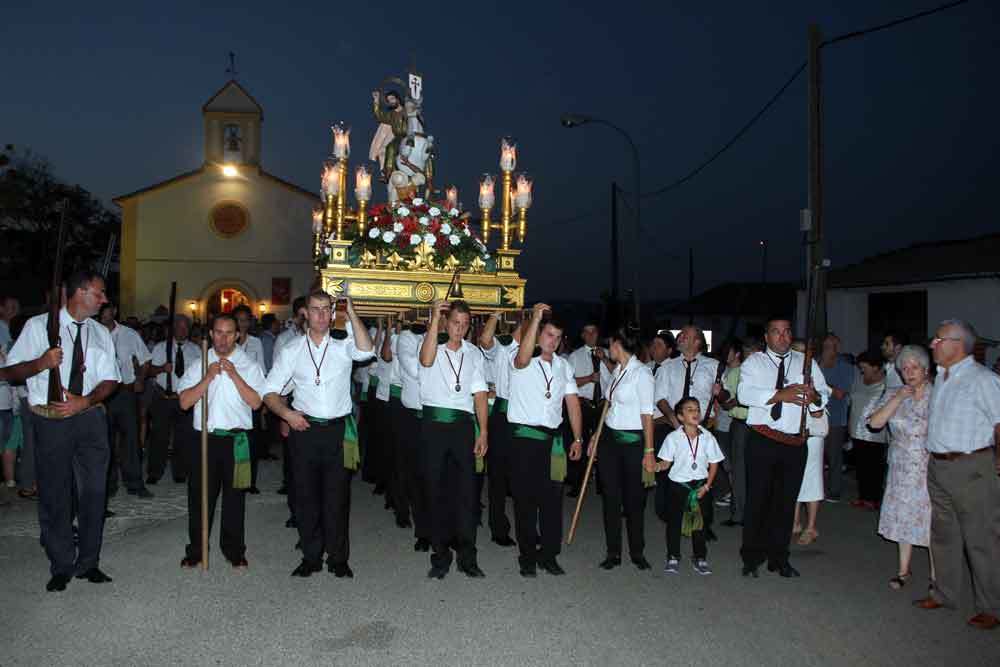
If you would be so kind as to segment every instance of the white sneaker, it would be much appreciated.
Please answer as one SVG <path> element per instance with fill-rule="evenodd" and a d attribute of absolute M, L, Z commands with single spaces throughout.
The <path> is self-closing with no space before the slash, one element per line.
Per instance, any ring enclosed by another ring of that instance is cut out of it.
<path fill-rule="evenodd" d="M 706 559 L 700 559 L 693 562 L 693 567 L 694 571 L 700 575 L 711 575 L 712 571 Z"/>
<path fill-rule="evenodd" d="M 724 496 L 720 498 L 715 501 L 715 505 L 721 507 L 729 507 L 731 504 L 731 493 L 729 493 Z"/>
<path fill-rule="evenodd" d="M 678 574 L 679 570 L 679 560 L 676 558 L 668 558 L 664 570 L 665 574 Z"/>

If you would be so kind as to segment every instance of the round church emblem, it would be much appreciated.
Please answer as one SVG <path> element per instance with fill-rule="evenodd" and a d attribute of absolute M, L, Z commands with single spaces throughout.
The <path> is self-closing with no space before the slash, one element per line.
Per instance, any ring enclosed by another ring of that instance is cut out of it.
<path fill-rule="evenodd" d="M 241 205 L 226 202 L 213 207 L 210 217 L 211 224 L 216 233 L 225 238 L 233 238 L 242 233 L 248 227 L 249 219 L 247 211 Z"/>
<path fill-rule="evenodd" d="M 421 282 L 414 287 L 414 295 L 417 300 L 421 302 L 428 302 L 432 301 L 435 295 L 435 289 L 429 282 Z"/>

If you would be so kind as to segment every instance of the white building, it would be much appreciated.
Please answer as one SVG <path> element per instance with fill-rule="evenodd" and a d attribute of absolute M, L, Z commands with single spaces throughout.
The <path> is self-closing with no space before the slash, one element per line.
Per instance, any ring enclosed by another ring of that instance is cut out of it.
<path fill-rule="evenodd" d="M 827 300 L 828 328 L 841 338 L 843 351 L 856 353 L 879 345 L 885 332 L 895 329 L 908 334 L 913 342 L 927 343 L 934 334 L 936 325 L 944 319 L 957 318 L 970 322 L 976 329 L 982 344 L 976 352 L 982 362 L 993 363 L 998 353 L 996 345 L 1000 335 L 1000 233 L 966 240 L 918 244 L 871 257 L 861 263 L 829 271 Z M 804 292 L 798 292 L 799 331 L 804 328 L 802 320 L 806 311 Z"/>
<path fill-rule="evenodd" d="M 231 310 L 236 304 L 247 303 L 257 313 L 274 312 L 282 318 L 290 313 L 290 300 L 310 289 L 313 279 L 311 212 L 319 202 L 317 195 L 266 172 L 261 163 L 263 111 L 259 104 L 233 79 L 203 105 L 204 143 L 203 163 L 199 168 L 113 199 L 122 210 L 121 271 L 120 298 L 123 315 L 149 316 L 157 306 L 168 303 L 171 281 L 177 281 L 177 310 L 205 319 L 213 313 Z"/>

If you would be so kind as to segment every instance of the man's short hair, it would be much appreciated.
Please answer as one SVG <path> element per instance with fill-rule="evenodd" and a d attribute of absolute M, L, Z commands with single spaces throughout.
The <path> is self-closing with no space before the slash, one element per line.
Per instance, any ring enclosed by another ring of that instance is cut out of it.
<path fill-rule="evenodd" d="M 792 318 L 782 314 L 776 314 L 776 315 L 769 316 L 765 322 L 764 332 L 765 336 L 770 329 L 773 322 L 784 321 L 789 322 L 790 325 L 793 321 Z"/>
<path fill-rule="evenodd" d="M 190 329 L 192 325 L 192 320 L 186 315 L 182 313 L 176 313 L 174 316 L 174 322 L 181 321 L 185 323 L 188 327 Z"/>
<path fill-rule="evenodd" d="M 75 294 L 77 290 L 81 289 L 88 285 L 95 279 L 101 279 L 103 282 L 103 277 L 101 273 L 91 269 L 83 269 L 72 272 L 66 281 L 66 298 L 69 299 Z"/>
<path fill-rule="evenodd" d="M 101 305 L 98 312 L 98 318 L 103 317 L 104 312 L 109 309 L 113 309 L 117 306 L 112 302 L 108 301 Z"/>
<path fill-rule="evenodd" d="M 565 330 L 564 324 L 559 317 L 550 314 L 542 320 L 539 327 L 539 334 L 547 326 L 551 326 L 557 330 L 562 334 Z"/>
<path fill-rule="evenodd" d="M 909 336 L 901 331 L 895 330 L 890 330 L 884 334 L 883 338 L 891 338 L 894 345 L 904 346 L 910 343 Z"/>
<path fill-rule="evenodd" d="M 294 299 L 292 305 L 292 311 L 293 315 L 297 314 L 299 310 L 307 307 L 307 296 L 299 296 Z"/>
<path fill-rule="evenodd" d="M 269 329 L 271 325 L 276 319 L 276 315 L 273 313 L 265 313 L 261 318 L 261 325 L 264 330 Z"/>
<path fill-rule="evenodd" d="M 233 324 L 234 328 L 238 329 L 238 324 L 236 314 L 237 309 L 235 309 L 231 312 L 225 312 L 217 314 L 213 319 L 212 326 L 212 330 L 214 330 L 216 323 L 222 320 L 230 320 Z"/>
<path fill-rule="evenodd" d="M 662 341 L 666 347 L 672 350 L 676 349 L 677 345 L 676 340 L 672 333 L 667 330 L 663 330 L 656 333 L 653 337 L 653 339 L 658 339 Z"/>
<path fill-rule="evenodd" d="M 329 293 L 320 289 L 311 291 L 308 297 L 308 300 L 321 300 L 325 301 L 332 306 L 333 302 L 333 299 Z"/>
<path fill-rule="evenodd" d="M 448 313 L 449 318 L 454 313 L 463 313 L 469 315 L 471 318 L 471 310 L 467 302 L 463 300 L 456 300 L 451 302 Z"/>
<path fill-rule="evenodd" d="M 251 319 L 253 319 L 253 314 L 251 308 L 246 304 L 240 304 L 232 309 L 231 313 L 234 318 L 238 317 L 240 313 L 244 313 Z"/>
<path fill-rule="evenodd" d="M 858 364 L 865 363 L 871 366 L 881 368 L 883 367 L 883 358 L 881 353 L 875 350 L 866 350 L 857 356 L 856 360 Z"/>
<path fill-rule="evenodd" d="M 962 336 L 963 348 L 966 354 L 972 354 L 977 340 L 978 336 L 973 326 L 967 321 L 959 319 L 948 319 L 941 322 L 936 329 L 940 329 L 947 326 L 957 327 L 960 331 Z"/>

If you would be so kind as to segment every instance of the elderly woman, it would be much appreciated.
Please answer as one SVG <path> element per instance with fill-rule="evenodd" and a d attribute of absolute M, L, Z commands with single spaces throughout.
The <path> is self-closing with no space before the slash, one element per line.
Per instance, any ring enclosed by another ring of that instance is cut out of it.
<path fill-rule="evenodd" d="M 858 356 L 858 374 L 850 393 L 851 411 L 849 421 L 849 432 L 852 439 L 858 486 L 858 498 L 851 502 L 852 506 L 871 511 L 877 511 L 882 495 L 882 488 L 885 476 L 886 446 L 887 439 L 885 429 L 875 431 L 865 421 L 867 407 L 882 399 L 886 392 L 886 386 L 881 354 L 875 351 L 867 351 Z"/>
<path fill-rule="evenodd" d="M 889 426 L 888 474 L 878 529 L 879 534 L 887 539 L 898 543 L 899 559 L 899 573 L 889 581 L 890 587 L 897 590 L 902 588 L 910 577 L 910 565 L 913 546 L 928 547 L 931 527 L 931 507 L 927 484 L 927 471 L 929 455 L 924 445 L 927 435 L 931 388 L 928 371 L 929 359 L 927 352 L 920 346 L 908 345 L 902 348 L 895 361 L 896 367 L 905 384 L 896 390 L 891 390 L 880 400 L 868 408 L 867 424 L 874 430 Z M 932 558 L 930 567 L 932 583 L 935 577 Z"/>

